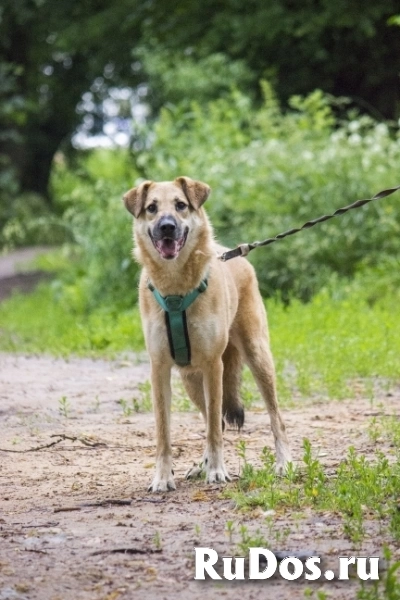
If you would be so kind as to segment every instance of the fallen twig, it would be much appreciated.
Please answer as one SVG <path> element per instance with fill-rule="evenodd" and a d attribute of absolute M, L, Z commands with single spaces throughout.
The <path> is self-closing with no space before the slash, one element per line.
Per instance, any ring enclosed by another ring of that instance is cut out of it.
<path fill-rule="evenodd" d="M 65 512 L 80 511 L 82 507 L 78 506 L 71 506 L 69 507 L 58 507 L 54 508 L 54 513 Z"/>
<path fill-rule="evenodd" d="M 20 522 L 17 522 L 9 524 L 13 526 L 20 525 L 21 525 L 22 528 L 31 528 L 38 529 L 50 527 L 55 527 L 60 524 L 58 523 L 60 522 L 49 522 L 42 524 L 38 524 L 26 525 Z"/>
<path fill-rule="evenodd" d="M 23 450 L 6 449 L 0 448 L 0 452 L 20 453 L 24 453 L 33 452 L 52 447 L 58 444 L 63 441 L 68 440 L 74 442 L 78 441 L 88 447 L 93 447 L 91 448 L 102 446 L 107 448 L 107 444 L 103 442 L 90 442 L 84 438 L 79 437 L 75 436 L 69 436 L 65 434 L 54 434 L 49 437 L 53 438 L 57 437 L 58 439 L 50 443 Z"/>
<path fill-rule="evenodd" d="M 127 548 L 118 548 L 106 550 L 101 550 L 93 552 L 91 555 L 114 554 L 120 553 L 125 554 L 138 554 L 143 555 L 157 553 L 162 553 L 162 548 L 152 549 L 131 548 Z"/>
<path fill-rule="evenodd" d="M 104 500 L 92 502 L 81 503 L 79 507 L 100 507 L 113 505 L 122 506 L 128 506 L 132 504 L 132 499 L 107 499 L 105 500 Z"/>

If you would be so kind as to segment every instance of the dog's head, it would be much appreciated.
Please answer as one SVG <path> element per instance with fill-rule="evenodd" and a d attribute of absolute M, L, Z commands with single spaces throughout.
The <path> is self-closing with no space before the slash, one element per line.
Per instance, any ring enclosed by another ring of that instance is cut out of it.
<path fill-rule="evenodd" d="M 135 229 L 136 233 L 149 249 L 156 252 L 161 259 L 169 260 L 176 259 L 186 245 L 191 246 L 195 242 L 194 237 L 198 234 L 199 220 L 202 205 L 210 194 L 210 188 L 207 184 L 184 177 L 179 177 L 172 182 L 159 182 L 146 181 L 126 193 L 123 198 L 127 210 L 133 214 L 136 220 Z"/>

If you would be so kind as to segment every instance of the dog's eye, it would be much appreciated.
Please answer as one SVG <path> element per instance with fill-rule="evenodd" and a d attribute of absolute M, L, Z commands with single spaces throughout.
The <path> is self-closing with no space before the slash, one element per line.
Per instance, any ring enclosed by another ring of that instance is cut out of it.
<path fill-rule="evenodd" d="M 183 201 L 178 201 L 176 204 L 176 208 L 178 211 L 182 211 L 186 209 L 187 207 L 186 203 L 182 202 Z"/>
<path fill-rule="evenodd" d="M 146 208 L 147 212 L 152 213 L 150 214 L 155 214 L 157 211 L 157 205 L 154 203 L 152 203 Z"/>

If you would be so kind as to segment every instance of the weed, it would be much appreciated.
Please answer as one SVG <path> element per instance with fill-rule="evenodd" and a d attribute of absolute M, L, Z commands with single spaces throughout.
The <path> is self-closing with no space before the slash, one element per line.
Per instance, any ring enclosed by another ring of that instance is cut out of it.
<path fill-rule="evenodd" d="M 325 477 L 323 468 L 318 459 L 313 456 L 310 442 L 306 437 L 303 441 L 303 447 L 304 451 L 303 460 L 305 467 L 303 480 L 304 484 L 304 492 L 306 497 L 312 500 L 313 503 L 316 503 L 318 497 L 323 496 L 325 485 Z"/>
<path fill-rule="evenodd" d="M 137 403 L 138 411 L 140 407 L 141 412 L 148 412 L 152 410 L 151 384 L 149 380 L 138 384 L 138 388 L 140 393 L 140 401 Z"/>
<path fill-rule="evenodd" d="M 129 405 L 129 403 L 128 401 L 124 399 L 121 399 L 117 401 L 120 405 L 122 409 L 124 417 L 126 418 L 131 416 L 134 412 L 134 407 Z"/>
<path fill-rule="evenodd" d="M 93 407 L 93 412 L 97 413 L 99 411 L 100 407 L 100 400 L 98 395 L 96 395 Z"/>
<path fill-rule="evenodd" d="M 248 529 L 246 525 L 241 524 L 239 528 L 239 533 L 241 538 L 238 546 L 239 552 L 243 555 L 247 555 L 249 547 L 268 547 L 269 544 L 259 529 L 256 530 L 254 534 L 250 534 Z"/>
<path fill-rule="evenodd" d="M 239 458 L 241 458 L 242 459 L 244 464 L 246 464 L 246 443 L 244 440 L 240 440 L 237 444 L 237 451 Z"/>
<path fill-rule="evenodd" d="M 153 538 L 153 542 L 157 550 L 161 550 L 162 546 L 162 541 L 161 536 L 159 531 L 156 531 Z"/>
<path fill-rule="evenodd" d="M 230 520 L 226 522 L 226 530 L 229 538 L 229 542 L 232 543 L 232 537 L 235 530 L 234 522 Z"/>
<path fill-rule="evenodd" d="M 368 435 L 372 442 L 376 444 L 379 439 L 381 436 L 382 432 L 382 428 L 376 417 L 373 417 L 369 423 L 367 429 Z"/>
<path fill-rule="evenodd" d="M 70 405 L 66 397 L 64 395 L 59 401 L 59 411 L 60 415 L 67 419 L 70 415 Z"/>
<path fill-rule="evenodd" d="M 262 469 L 256 469 L 246 461 L 239 482 L 235 487 L 227 490 L 226 494 L 234 499 L 237 506 L 243 509 L 259 506 L 266 510 L 286 510 L 291 511 L 312 507 L 317 511 L 334 513 L 341 516 L 343 534 L 358 548 L 366 536 L 368 520 L 375 520 L 381 530 L 390 533 L 394 540 L 400 540 L 400 512 L 398 508 L 398 481 L 400 473 L 400 463 L 399 458 L 392 462 L 377 447 L 372 460 L 368 460 L 362 455 L 357 454 L 353 446 L 349 448 L 345 459 L 340 462 L 334 474 L 326 475 L 323 465 L 316 456 L 308 439 L 303 440 L 303 468 L 290 467 L 286 478 L 277 478 L 274 471 L 274 456 L 268 448 L 263 449 L 261 457 L 263 464 Z M 386 425 L 396 443 L 400 442 L 400 424 L 390 419 Z M 271 538 L 273 529 L 269 523 Z M 283 538 L 288 532 L 284 532 Z"/>

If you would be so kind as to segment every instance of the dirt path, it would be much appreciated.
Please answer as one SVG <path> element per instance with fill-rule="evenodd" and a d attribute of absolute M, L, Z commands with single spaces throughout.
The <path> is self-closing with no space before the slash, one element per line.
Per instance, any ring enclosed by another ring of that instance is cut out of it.
<path fill-rule="evenodd" d="M 24 248 L 14 251 L 4 256 L 0 255 L 0 301 L 8 297 L 15 290 L 26 293 L 30 291 L 36 286 L 39 281 L 49 277 L 49 274 L 43 272 L 38 270 L 32 270 L 30 265 L 35 258 L 41 255 L 49 252 L 52 248 L 37 246 Z"/>
<path fill-rule="evenodd" d="M 354 598 L 354 582 L 325 583 L 285 582 L 279 579 L 257 582 L 194 582 L 194 546 L 214 547 L 223 556 L 239 555 L 235 544 L 241 539 L 237 532 L 230 541 L 226 532 L 226 521 L 234 521 L 236 532 L 243 523 L 252 531 L 265 528 L 265 516 L 260 510 L 245 514 L 236 510 L 233 501 L 221 495 L 219 486 L 185 481 L 184 474 L 189 464 L 200 459 L 204 442 L 204 429 L 198 413 L 173 413 L 174 464 L 177 492 L 153 496 L 146 491 L 154 465 L 154 420 L 150 413 L 124 416 L 119 400 L 138 396 L 137 385 L 148 378 L 148 364 L 131 361 L 100 361 L 0 355 L 0 391 L 1 449 L 22 450 L 59 440 L 50 436 L 61 434 L 104 445 L 86 446 L 81 442 L 68 440 L 41 451 L 16 454 L 0 451 L 0 600 L 97 600 L 160 599 L 198 600 L 224 598 L 248 600 L 262 596 L 276 599 L 303 598 L 306 587 L 323 590 L 335 599 Z M 301 440 L 307 435 L 327 467 L 335 466 L 351 444 L 368 455 L 372 447 L 365 430 L 374 410 L 366 400 L 354 402 L 329 403 L 300 406 L 284 411 L 295 459 L 302 457 Z M 351 555 L 351 544 L 339 535 L 333 518 L 309 513 L 307 518 L 291 530 L 283 549 L 315 549 L 329 561 L 335 561 L 340 554 Z M 272 445 L 269 421 L 263 412 L 250 412 L 242 433 L 227 430 L 225 434 L 225 455 L 230 474 L 237 475 L 241 466 L 235 445 L 241 439 L 246 441 L 249 460 L 257 465 L 262 447 Z M 378 546 L 372 535 L 364 545 L 362 556 L 377 552 Z M 398 397 L 384 398 L 386 410 L 397 411 Z M 289 521 L 287 516 L 276 514 L 274 518 L 285 527 Z M 127 505 L 113 505 L 106 500 L 132 501 Z M 129 549 L 125 554 L 116 550 Z"/>

